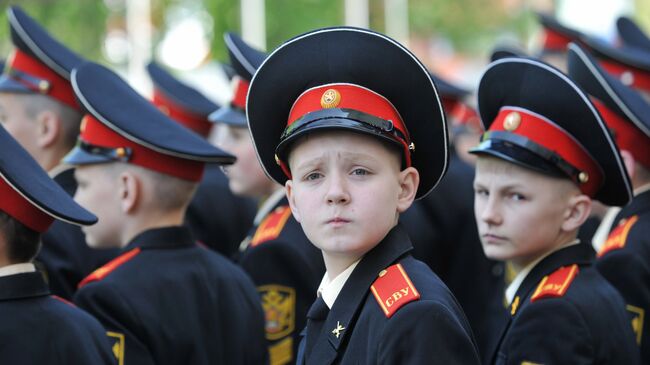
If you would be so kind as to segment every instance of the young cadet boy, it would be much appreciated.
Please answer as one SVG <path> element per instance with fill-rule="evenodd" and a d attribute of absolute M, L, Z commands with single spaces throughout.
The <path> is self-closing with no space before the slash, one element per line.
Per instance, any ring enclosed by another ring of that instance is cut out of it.
<path fill-rule="evenodd" d="M 643 333 L 643 329 L 650 326 L 646 313 L 650 310 L 650 105 L 634 90 L 626 86 L 602 69 L 586 51 L 577 45 L 571 44 L 569 48 L 569 75 L 589 93 L 608 127 L 613 133 L 623 159 L 634 190 L 634 197 L 631 202 L 616 214 L 609 227 L 611 231 L 603 246 L 598 248 L 596 268 L 623 296 L 641 354 L 642 363 L 646 364 L 650 362 L 650 341 Z"/>
<path fill-rule="evenodd" d="M 492 63 L 482 76 L 478 91 L 478 105 L 486 132 L 480 144 L 471 151 L 478 155 L 475 183 L 475 214 L 485 254 L 490 258 L 509 262 L 518 273 L 506 290 L 510 314 L 501 333 L 494 334 L 498 342 L 492 356 L 493 364 L 638 364 L 639 358 L 623 301 L 618 293 L 591 265 L 594 252 L 590 245 L 576 241 L 578 228 L 589 216 L 592 198 L 609 205 L 624 205 L 630 200 L 630 185 L 623 164 L 607 128 L 586 95 L 560 71 L 540 61 L 523 58 L 505 58 Z"/>
<path fill-rule="evenodd" d="M 297 363 L 318 364 L 478 364 L 479 359 L 472 333 L 461 309 L 445 285 L 427 266 L 410 255 L 411 242 L 398 223 L 399 214 L 407 209 L 415 198 L 423 197 L 435 186 L 445 172 L 448 152 L 444 113 L 435 87 L 427 70 L 410 52 L 390 38 L 371 31 L 345 27 L 338 27 L 313 31 L 290 40 L 274 51 L 259 68 L 251 83 L 248 97 L 247 114 L 258 157 L 269 175 L 285 185 L 291 209 L 311 242 L 322 251 L 327 271 L 318 290 L 318 298 L 310 308 Z"/>
<path fill-rule="evenodd" d="M 122 254 L 84 279 L 74 299 L 77 304 L 97 317 L 107 330 L 121 364 L 263 364 L 266 360 L 263 333 L 263 316 L 254 287 L 243 271 L 222 256 L 195 243 L 188 228 L 182 226 L 185 211 L 201 178 L 205 163 L 233 163 L 233 157 L 212 146 L 199 136 L 171 120 L 108 69 L 92 63 L 87 63 L 72 71 L 72 82 L 77 96 L 86 111 L 78 145 L 64 160 L 77 166 L 75 176 L 80 186 L 74 199 L 98 215 L 101 223 L 85 231 L 88 244 L 94 246 L 123 248 Z"/>
<path fill-rule="evenodd" d="M 76 204 L 68 194 L 48 176 L 38 163 L 0 126 L 0 357 L 0 364 L 113 364 L 114 360 L 104 330 L 96 319 L 62 299 L 51 295 L 45 280 L 32 263 L 40 247 L 40 236 L 56 219 L 75 224 L 88 225 L 96 222 L 97 218 Z"/>
<path fill-rule="evenodd" d="M 50 176 L 72 196 L 76 189 L 73 169 L 61 163 L 61 159 L 73 148 L 77 138 L 82 114 L 69 81 L 71 69 L 83 62 L 82 58 L 51 37 L 43 28 L 18 7 L 8 7 L 7 14 L 12 41 L 15 47 L 0 78 L 0 123 L 31 155 Z M 114 256 L 116 252 L 112 250 L 102 251 L 89 248 L 79 227 L 57 219 L 42 236 L 43 245 L 36 258 L 39 269 L 44 269 L 50 289 L 53 293 L 66 299 L 71 299 L 78 283 L 88 274 Z"/>
<path fill-rule="evenodd" d="M 266 318 L 266 332 L 271 364 L 295 363 L 300 331 L 305 327 L 307 313 L 316 296 L 316 290 L 325 270 L 322 255 L 308 240 L 297 221 L 293 218 L 282 186 L 266 176 L 255 155 L 253 143 L 246 123 L 245 108 L 249 83 L 256 69 L 266 57 L 264 53 L 250 47 L 237 35 L 228 32 L 224 37 L 229 51 L 231 63 L 238 74 L 234 77 L 234 96 L 230 105 L 222 107 L 210 116 L 211 120 L 217 123 L 217 144 L 237 157 L 237 162 L 225 168 L 232 191 L 238 195 L 252 197 L 263 201 L 255 217 L 254 225 L 240 247 L 241 252 L 237 259 L 238 264 L 248 273 L 257 287 Z"/>
<path fill-rule="evenodd" d="M 255 213 L 255 202 L 251 199 L 236 196 L 230 190 L 227 178 L 219 165 L 209 164 L 205 167 L 204 175 L 186 212 L 185 223 L 191 230 L 195 238 L 202 243 L 225 256 L 230 257 L 238 250 L 239 244 L 246 235 L 251 224 Z M 195 89 L 181 82 L 156 63 L 152 62 L 146 67 L 154 86 L 152 102 L 162 111 L 171 118 L 205 138 L 209 136 L 214 124 L 208 120 L 208 115 L 220 107 Z"/>

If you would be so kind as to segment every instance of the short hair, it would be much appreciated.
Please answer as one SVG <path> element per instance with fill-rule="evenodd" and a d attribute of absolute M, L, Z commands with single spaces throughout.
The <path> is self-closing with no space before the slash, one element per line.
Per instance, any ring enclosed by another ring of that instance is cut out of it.
<path fill-rule="evenodd" d="M 62 125 L 62 140 L 64 145 L 70 149 L 74 146 L 78 138 L 80 125 L 83 114 L 79 111 L 57 100 L 45 95 L 37 94 L 25 94 L 24 96 L 29 99 L 25 104 L 25 111 L 28 117 L 32 119 L 36 118 L 38 114 L 46 110 L 54 111 L 60 118 Z"/>
<path fill-rule="evenodd" d="M 37 254 L 40 248 L 40 233 L 27 227 L 25 225 L 3 211 L 0 211 L 0 235 L 3 235 L 7 243 L 7 258 L 13 263 L 22 263 L 31 261 Z"/>

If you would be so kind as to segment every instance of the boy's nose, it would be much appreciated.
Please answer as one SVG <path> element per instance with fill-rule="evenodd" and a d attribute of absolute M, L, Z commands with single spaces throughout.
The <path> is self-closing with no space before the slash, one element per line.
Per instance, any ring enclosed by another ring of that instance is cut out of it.
<path fill-rule="evenodd" d="M 481 213 L 481 220 L 489 225 L 498 225 L 502 223 L 502 216 L 499 211 L 498 204 L 493 197 L 488 197 L 482 206 Z"/>
<path fill-rule="evenodd" d="M 331 179 L 326 197 L 328 204 L 344 204 L 350 201 L 350 197 L 348 191 L 342 178 L 335 176 Z"/>

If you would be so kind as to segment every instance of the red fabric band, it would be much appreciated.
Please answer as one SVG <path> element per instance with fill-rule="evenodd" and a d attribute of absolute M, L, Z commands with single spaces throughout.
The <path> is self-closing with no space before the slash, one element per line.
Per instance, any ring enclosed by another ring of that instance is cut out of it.
<path fill-rule="evenodd" d="M 231 102 L 232 105 L 241 109 L 244 110 L 246 109 L 246 100 L 249 87 L 249 82 L 241 77 L 236 76 L 233 80 L 233 98 Z"/>
<path fill-rule="evenodd" d="M 619 78 L 621 82 L 628 86 L 641 90 L 645 92 L 650 92 L 650 72 L 639 69 L 634 67 L 623 65 L 619 63 L 601 59 L 600 64 L 606 71 Z"/>
<path fill-rule="evenodd" d="M 30 202 L 14 189 L 4 178 L 0 178 L 0 209 L 29 228 L 40 233 L 46 231 L 53 222 L 54 218 L 37 207 Z"/>
<path fill-rule="evenodd" d="M 159 90 L 155 88 L 153 95 L 152 101 L 162 112 L 182 125 L 205 137 L 207 137 L 212 127 L 212 123 L 209 122 L 206 116 L 202 116 L 185 109 L 168 98 Z"/>

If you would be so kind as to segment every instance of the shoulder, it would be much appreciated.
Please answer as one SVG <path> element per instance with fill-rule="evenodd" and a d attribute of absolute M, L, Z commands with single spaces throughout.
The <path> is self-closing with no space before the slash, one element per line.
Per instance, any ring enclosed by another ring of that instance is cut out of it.
<path fill-rule="evenodd" d="M 650 214 L 636 215 L 623 219 L 619 223 L 610 233 L 607 239 L 597 255 L 599 259 L 605 257 L 610 253 L 619 251 L 625 248 L 633 250 L 644 249 L 640 246 L 646 245 L 645 250 L 648 251 L 650 243 Z"/>
<path fill-rule="evenodd" d="M 289 205 L 280 205 L 267 214 L 261 222 L 255 232 L 251 240 L 250 246 L 253 248 L 259 245 L 270 242 L 279 238 L 284 229 L 286 228 L 288 223 L 293 219 Z"/>
<path fill-rule="evenodd" d="M 137 256 L 141 254 L 141 250 L 138 247 L 133 249 L 125 252 L 115 258 L 104 265 L 100 267 L 94 271 L 85 278 L 78 284 L 78 288 L 80 289 L 91 283 L 98 282 L 103 280 L 116 271 L 120 268 L 125 266 L 129 262 L 136 258 Z"/>

